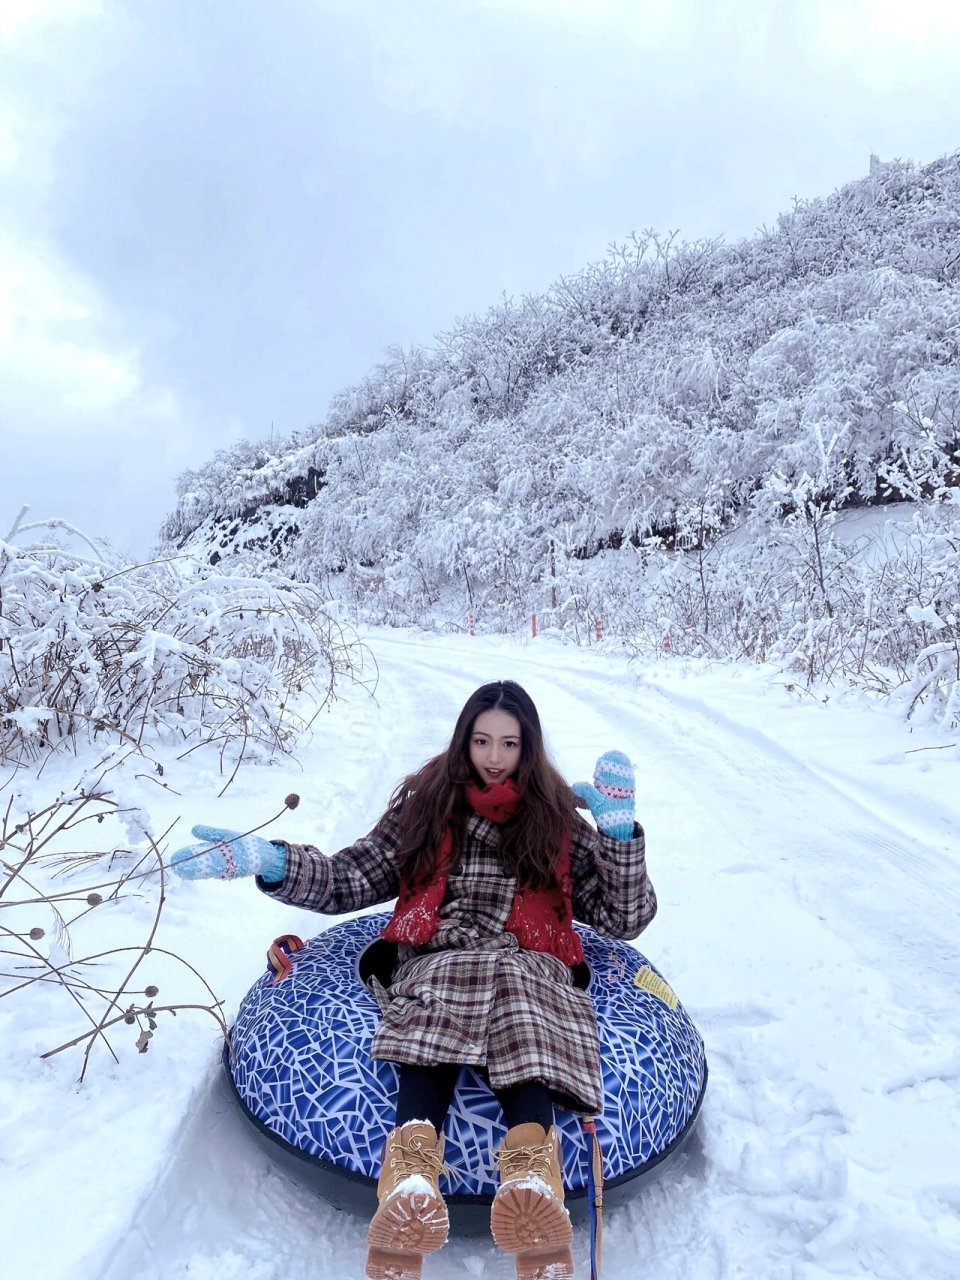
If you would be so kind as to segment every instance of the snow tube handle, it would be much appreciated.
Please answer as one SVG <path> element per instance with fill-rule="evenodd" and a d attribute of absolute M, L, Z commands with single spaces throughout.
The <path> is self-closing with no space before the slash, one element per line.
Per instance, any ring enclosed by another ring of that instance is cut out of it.
<path fill-rule="evenodd" d="M 303 949 L 306 945 L 299 936 L 292 934 L 288 934 L 277 937 L 267 950 L 268 969 L 274 973 L 273 985 L 289 975 L 292 971 L 292 965 L 289 957 L 297 951 Z"/>

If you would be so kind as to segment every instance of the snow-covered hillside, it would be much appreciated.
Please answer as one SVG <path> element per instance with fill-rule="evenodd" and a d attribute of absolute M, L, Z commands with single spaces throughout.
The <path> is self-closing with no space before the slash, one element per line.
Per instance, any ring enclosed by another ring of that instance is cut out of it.
<path fill-rule="evenodd" d="M 688 244 L 647 230 L 541 296 L 501 301 L 482 316 L 460 319 L 429 348 L 394 352 L 360 385 L 343 391 L 323 421 L 284 440 L 242 441 L 180 478 L 178 506 L 163 526 L 164 551 L 184 551 L 228 574 L 278 570 L 314 587 L 349 619 L 454 632 L 513 633 L 531 618 L 586 644 L 601 630 L 644 658 L 661 654 L 779 662 L 810 688 L 819 681 L 903 695 L 904 706 L 955 724 L 960 708 L 960 152 L 920 168 L 907 163 L 882 164 L 828 197 L 800 204 L 750 241 Z M 901 529 L 891 540 L 852 553 L 843 522 L 896 502 Z"/>
<path fill-rule="evenodd" d="M 697 1133 L 674 1163 L 606 1221 L 604 1269 L 606 1280 L 826 1280 L 832 1278 L 953 1280 L 960 1272 L 960 1034 L 955 1011 L 960 962 L 960 802 L 957 739 L 932 726 L 912 727 L 859 696 L 815 697 L 766 666 L 711 667 L 691 662 L 633 664 L 609 644 L 589 652 L 556 642 L 375 631 L 366 636 L 381 671 L 375 700 L 354 686 L 322 716 L 296 759 L 270 766 L 246 763 L 227 792 L 212 749 L 169 761 L 162 778 L 124 774 L 116 783 L 146 811 L 169 851 L 186 841 L 193 821 L 249 828 L 278 810 L 291 790 L 303 800 L 269 830 L 336 849 L 370 827 L 396 779 L 443 744 L 466 694 L 485 679 L 515 677 L 535 696 L 558 764 L 571 780 L 587 776 L 601 751 L 620 747 L 638 762 L 638 805 L 661 909 L 639 944 L 669 978 L 706 1038 L 711 1078 Z M 338 1280 L 363 1276 L 364 1224 L 331 1209 L 280 1173 L 220 1091 L 216 1024 L 189 1011 L 161 1022 L 147 1054 L 137 1055 L 133 1030 L 116 1066 L 100 1051 L 77 1091 L 78 1050 L 40 1061 L 38 1054 L 83 1028 L 46 989 L 0 999 L 0 1214 L 3 1274 L 51 1280 Z M 311 934 L 331 922 L 279 907 L 246 883 L 171 884 L 157 942 L 194 962 L 232 1010 L 263 964 L 263 948 L 279 932 Z M 510 1280 L 514 1264 L 483 1237 L 453 1240 L 424 1266 L 424 1279 Z M 95 761 L 55 756 L 39 776 L 4 774 L 5 795 L 40 798 Z M 586 1238 L 574 1242 L 580 1274 L 586 1274 Z"/>
<path fill-rule="evenodd" d="M 928 165 L 886 164 L 824 199 L 803 203 L 749 241 L 688 244 L 647 230 L 540 296 L 498 302 L 483 316 L 459 319 L 428 348 L 391 352 L 361 385 L 344 390 L 318 425 L 284 440 L 242 441 L 180 478 L 178 506 L 164 525 L 165 542 L 225 567 L 271 565 L 366 609 L 371 620 L 417 622 L 440 611 L 464 629 L 468 613 L 483 630 L 510 629 L 510 617 L 535 612 L 560 626 L 587 621 L 602 604 L 607 625 L 638 630 L 636 599 L 680 624 L 667 601 L 637 574 L 637 556 L 656 559 L 673 548 L 706 550 L 733 524 L 756 521 L 754 540 L 762 543 L 770 522 L 790 515 L 807 524 L 832 510 L 892 500 L 935 501 L 960 483 L 960 153 Z M 691 594 L 698 635 L 710 632 L 710 605 Z M 608 575 L 596 574 L 595 557 L 607 548 L 617 564 Z M 617 576 L 629 580 L 629 599 L 620 600 L 614 588 Z"/>

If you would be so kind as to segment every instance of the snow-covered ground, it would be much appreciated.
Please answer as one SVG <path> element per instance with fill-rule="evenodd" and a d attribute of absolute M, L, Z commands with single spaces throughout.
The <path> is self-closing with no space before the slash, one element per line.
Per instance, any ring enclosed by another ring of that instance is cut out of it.
<path fill-rule="evenodd" d="M 194 821 L 247 829 L 280 809 L 289 790 L 303 801 L 269 830 L 334 850 L 370 828 L 398 778 L 443 745 L 467 693 L 487 678 L 517 678 L 537 701 L 556 760 L 570 780 L 588 777 L 602 750 L 625 749 L 638 764 L 638 801 L 661 910 L 639 944 L 669 979 L 706 1038 L 711 1077 L 697 1135 L 663 1174 L 605 1219 L 605 1280 L 812 1279 L 816 1277 L 953 1280 L 960 1274 L 960 800 L 958 739 L 908 725 L 858 696 L 815 698 L 769 670 L 676 663 L 640 668 L 609 647 L 584 652 L 551 639 L 455 638 L 377 631 L 367 637 L 381 669 L 376 699 L 351 690 L 321 720 L 296 762 L 243 769 L 224 796 L 215 760 L 191 755 L 155 778 L 130 779 L 157 832 L 179 817 L 166 848 L 186 843 Z M 315 1280 L 363 1276 L 365 1224 L 334 1210 L 279 1171 L 221 1090 L 216 1024 L 187 1012 L 161 1022 L 149 1052 L 138 1056 L 131 1036 L 117 1067 L 101 1052 L 79 1091 L 77 1050 L 40 1061 L 38 1054 L 81 1030 L 50 989 L 0 1000 L 0 1274 L 50 1280 Z M 311 935 L 331 921 L 276 905 L 247 882 L 172 884 L 158 941 L 190 959 L 225 999 L 228 1017 L 262 965 L 265 945 L 281 931 Z M 455 1239 L 425 1263 L 424 1277 L 509 1280 L 514 1264 L 486 1238 Z M 79 762 L 65 757 L 48 765 L 41 784 L 74 785 Z M 588 1275 L 584 1233 L 574 1246 L 580 1275 Z M 157 962 L 158 986 L 183 981 Z"/>

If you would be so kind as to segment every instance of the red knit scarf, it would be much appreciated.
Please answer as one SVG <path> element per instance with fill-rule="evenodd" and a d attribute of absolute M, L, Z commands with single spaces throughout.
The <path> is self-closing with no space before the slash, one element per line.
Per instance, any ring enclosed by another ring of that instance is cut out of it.
<path fill-rule="evenodd" d="M 583 961 L 582 943 L 572 926 L 573 918 L 569 836 L 563 833 L 553 886 L 542 889 L 518 887 L 506 927 L 525 949 L 551 953 L 570 965 Z M 402 882 L 396 908 L 382 935 L 387 940 L 422 946 L 435 935 L 439 927 L 439 911 L 445 896 L 452 858 L 452 833 L 448 827 L 442 835 L 432 881 L 416 888 L 407 878 Z M 505 823 L 514 815 L 522 799 L 522 794 L 513 778 L 484 788 L 469 784 L 465 796 L 474 812 L 498 825 Z"/>

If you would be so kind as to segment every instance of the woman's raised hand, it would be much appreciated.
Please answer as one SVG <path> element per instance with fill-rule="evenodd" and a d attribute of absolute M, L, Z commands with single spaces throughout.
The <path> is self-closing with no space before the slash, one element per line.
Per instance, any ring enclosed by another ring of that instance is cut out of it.
<path fill-rule="evenodd" d="M 634 766 L 624 752 L 610 751 L 601 756 L 596 764 L 593 784 L 582 782 L 573 784 L 572 790 L 590 810 L 600 832 L 619 840 L 630 840 L 634 833 L 635 776 Z"/>
<path fill-rule="evenodd" d="M 179 876 L 186 879 L 216 878 L 227 879 L 253 875 L 258 875 L 266 881 L 275 883 L 284 880 L 287 856 L 285 848 L 254 835 L 244 835 L 227 830 L 196 824 L 191 832 L 201 843 L 190 845 L 175 852 L 170 858 L 170 867 Z"/>

